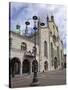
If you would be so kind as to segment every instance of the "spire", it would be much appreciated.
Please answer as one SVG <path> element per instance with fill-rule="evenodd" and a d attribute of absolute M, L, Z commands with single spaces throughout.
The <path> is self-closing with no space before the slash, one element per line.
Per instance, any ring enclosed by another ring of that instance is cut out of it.
<path fill-rule="evenodd" d="M 49 21 L 49 17 L 47 15 L 47 23 Z"/>
<path fill-rule="evenodd" d="M 48 24 L 49 19 L 48 14 L 46 19 L 47 23 L 47 27 L 49 27 L 49 22 Z"/>
<path fill-rule="evenodd" d="M 54 21 L 54 16 L 52 14 L 51 19 L 51 21 Z"/>

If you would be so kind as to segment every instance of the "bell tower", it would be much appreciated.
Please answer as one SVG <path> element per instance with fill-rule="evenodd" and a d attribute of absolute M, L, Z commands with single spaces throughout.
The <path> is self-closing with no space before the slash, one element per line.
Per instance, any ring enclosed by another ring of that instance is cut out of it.
<path fill-rule="evenodd" d="M 39 37 L 39 71 L 41 72 L 45 71 L 44 68 L 44 62 L 49 60 L 47 60 L 48 58 L 48 50 L 47 52 L 47 56 L 45 56 L 44 51 L 44 47 L 45 49 L 44 44 L 46 40 L 47 46 L 48 49 L 48 30 L 46 29 L 48 29 L 45 25 L 45 23 L 40 21 L 40 18 L 38 24 Z"/>
<path fill-rule="evenodd" d="M 20 25 L 18 23 L 16 26 L 16 33 L 19 33 L 20 35 Z"/>

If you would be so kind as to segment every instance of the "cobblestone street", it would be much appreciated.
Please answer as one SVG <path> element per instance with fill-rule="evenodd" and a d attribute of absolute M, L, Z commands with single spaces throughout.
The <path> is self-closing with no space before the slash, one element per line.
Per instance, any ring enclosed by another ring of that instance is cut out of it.
<path fill-rule="evenodd" d="M 65 69 L 63 70 L 49 71 L 41 73 L 38 73 L 38 77 L 40 84 L 39 86 L 43 86 L 56 85 L 62 85 L 66 84 L 66 70 Z M 11 87 L 29 87 L 30 86 L 32 82 L 33 74 L 29 75 L 27 74 L 25 74 L 21 76 L 15 76 L 15 77 L 11 79 Z"/>

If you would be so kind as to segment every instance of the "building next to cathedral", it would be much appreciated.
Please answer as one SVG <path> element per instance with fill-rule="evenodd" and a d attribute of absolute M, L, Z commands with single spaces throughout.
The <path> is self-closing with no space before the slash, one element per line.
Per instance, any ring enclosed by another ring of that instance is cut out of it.
<path fill-rule="evenodd" d="M 60 40 L 59 35 L 58 28 L 55 23 L 54 16 L 53 17 L 52 15 L 50 20 L 48 16 L 47 17 L 47 26 L 46 28 L 45 23 L 40 21 L 40 18 L 38 21 L 38 29 L 36 33 L 36 47 L 35 49 L 34 42 L 34 34 L 31 35 L 33 36 L 28 36 L 20 34 L 19 27 L 17 24 L 17 30 L 16 32 L 10 31 L 10 34 L 9 39 L 10 39 L 9 43 L 10 47 L 9 46 L 10 50 L 10 71 L 11 75 L 13 72 L 16 76 L 17 74 L 19 75 L 23 75 L 25 73 L 29 73 L 31 74 L 34 70 L 34 53 L 36 53 L 36 59 L 37 71 L 40 72 L 44 72 L 50 70 L 55 70 L 60 69 L 62 68 L 63 60 L 64 60 L 63 57 L 64 52 L 63 49 L 63 42 Z"/>

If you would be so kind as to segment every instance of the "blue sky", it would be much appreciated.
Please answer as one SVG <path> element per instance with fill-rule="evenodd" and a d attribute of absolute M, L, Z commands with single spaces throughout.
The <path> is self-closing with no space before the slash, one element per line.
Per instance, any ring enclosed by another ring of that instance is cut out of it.
<path fill-rule="evenodd" d="M 44 21 L 46 24 L 46 18 L 48 14 L 49 18 L 50 18 L 51 15 L 54 15 L 55 22 L 58 27 L 60 38 L 63 42 L 64 47 L 64 51 L 66 54 L 66 7 L 62 5 L 54 5 L 50 4 L 52 5 L 48 4 L 42 4 L 34 3 L 36 4 L 30 3 L 23 3 L 19 2 L 21 3 L 17 2 L 19 3 L 15 2 L 12 2 L 11 5 L 11 15 L 10 19 L 11 25 L 11 30 L 13 31 L 17 30 L 14 28 L 16 28 L 16 24 L 20 24 L 21 28 L 21 31 L 24 32 L 25 30 L 25 21 L 28 20 L 29 20 L 31 24 L 30 24 L 29 28 L 32 28 L 33 24 L 32 18 L 35 14 L 36 15 L 41 18 L 41 21 Z"/>

